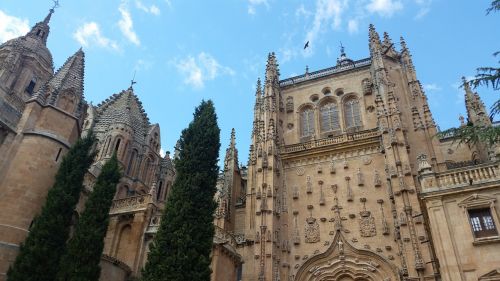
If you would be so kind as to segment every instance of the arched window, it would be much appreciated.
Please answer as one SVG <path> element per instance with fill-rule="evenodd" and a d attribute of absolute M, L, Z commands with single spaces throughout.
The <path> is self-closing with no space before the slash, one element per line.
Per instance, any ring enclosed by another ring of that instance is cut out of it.
<path fill-rule="evenodd" d="M 326 104 L 325 104 L 320 108 L 321 118 L 320 124 L 322 132 L 326 132 L 340 130 L 340 126 L 339 117 L 338 107 L 336 103 L 331 102 Z"/>
<path fill-rule="evenodd" d="M 314 129 L 315 131 L 314 124 L 314 110 L 311 108 L 305 108 L 301 113 L 301 117 L 300 115 L 301 121 L 301 136 L 304 137 L 310 136 L 314 134 Z"/>
<path fill-rule="evenodd" d="M 132 176 L 133 176 L 134 172 L 134 169 L 133 169 L 137 156 L 138 153 L 136 149 L 134 149 L 131 154 L 130 159 L 129 157 L 129 162 L 127 166 L 127 172 L 126 170 L 127 175 Z"/>
<path fill-rule="evenodd" d="M 355 97 L 351 97 L 344 102 L 344 112 L 345 124 L 347 129 L 360 127 L 362 125 L 361 120 L 359 101 Z"/>
<path fill-rule="evenodd" d="M 116 141 L 115 146 L 114 152 L 118 155 L 119 150 L 120 146 L 121 140 L 119 137 Z"/>
<path fill-rule="evenodd" d="M 153 162 L 150 157 L 148 157 L 145 162 L 145 163 L 142 175 L 142 180 L 145 184 L 149 185 L 149 180 L 151 173 L 152 175 Z"/>
<path fill-rule="evenodd" d="M 37 81 L 36 77 L 33 77 L 30 81 L 30 82 L 26 88 L 25 87 L 25 91 L 30 95 L 33 95 L 34 89 Z"/>
<path fill-rule="evenodd" d="M 158 197 L 156 198 L 158 202 L 159 201 L 162 200 L 162 195 L 163 183 L 164 182 L 160 181 L 158 187 L 156 196 Z"/>

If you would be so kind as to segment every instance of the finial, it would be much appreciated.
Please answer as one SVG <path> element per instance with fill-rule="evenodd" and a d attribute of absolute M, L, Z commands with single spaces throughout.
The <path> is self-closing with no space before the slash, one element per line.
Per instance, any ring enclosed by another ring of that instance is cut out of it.
<path fill-rule="evenodd" d="M 407 50 L 407 46 L 405 41 L 403 37 L 401 35 L 400 40 L 400 44 L 403 51 L 406 50 Z"/>
<path fill-rule="evenodd" d="M 344 55 L 345 57 L 345 50 L 344 46 L 343 46 L 341 41 L 340 40 L 340 45 L 341 49 L 340 47 L 341 55 L 341 56 Z"/>
<path fill-rule="evenodd" d="M 462 78 L 462 83 L 464 88 L 466 92 L 471 92 L 471 90 L 469 84 L 469 83 L 463 75 Z"/>
<path fill-rule="evenodd" d="M 463 115 L 461 114 L 460 113 L 459 118 L 461 128 L 463 126 L 465 126 L 465 120 L 464 122 L 465 119 Z"/>
<path fill-rule="evenodd" d="M 256 93 L 254 94 L 258 97 L 260 97 L 262 93 L 261 83 L 260 76 L 257 80 L 256 89 Z"/>
<path fill-rule="evenodd" d="M 309 69 L 307 64 L 306 67 L 305 73 L 308 74 L 309 73 Z"/>
<path fill-rule="evenodd" d="M 46 24 L 48 24 L 51 18 L 51 17 L 55 10 L 57 8 L 61 5 L 59 5 L 59 0 L 53 0 L 53 5 L 49 11 L 49 13 L 46 17 L 43 22 Z"/>
<path fill-rule="evenodd" d="M 388 45 L 391 45 L 392 43 L 392 42 L 391 38 L 390 38 L 388 33 L 386 32 L 385 31 L 383 35 L 384 37 L 384 43 Z"/>

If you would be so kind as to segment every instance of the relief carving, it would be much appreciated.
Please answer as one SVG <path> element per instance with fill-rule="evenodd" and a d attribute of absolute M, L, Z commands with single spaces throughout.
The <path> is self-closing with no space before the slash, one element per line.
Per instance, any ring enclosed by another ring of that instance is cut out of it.
<path fill-rule="evenodd" d="M 363 211 L 360 212 L 359 223 L 360 229 L 360 233 L 361 237 L 371 237 L 376 235 L 376 231 L 375 220 L 370 211 L 367 211 L 365 206 L 366 198 L 361 198 L 360 200 L 363 204 Z"/>
<path fill-rule="evenodd" d="M 308 243 L 315 243 L 320 241 L 319 223 L 318 225 L 317 220 L 317 219 L 312 217 L 308 217 L 306 220 L 305 229 L 305 242 Z"/>

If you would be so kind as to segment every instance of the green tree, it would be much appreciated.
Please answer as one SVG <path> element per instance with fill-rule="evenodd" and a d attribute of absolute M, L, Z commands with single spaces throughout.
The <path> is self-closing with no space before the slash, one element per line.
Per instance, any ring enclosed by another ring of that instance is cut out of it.
<path fill-rule="evenodd" d="M 166 204 L 159 229 L 151 245 L 148 260 L 142 274 L 142 281 L 159 281 L 164 280 L 175 281 L 186 280 L 209 281 L 211 276 L 210 257 L 214 233 L 213 218 L 216 204 L 213 200 L 218 172 L 217 162 L 220 145 L 220 130 L 217 124 L 217 119 L 213 103 L 209 101 L 204 101 L 195 109 L 194 118 L 187 128 L 183 130 L 179 143 L 179 159 L 175 161 L 176 177 L 169 199 Z"/>
<path fill-rule="evenodd" d="M 480 142 L 489 144 L 490 145 L 500 141 L 500 127 L 486 126 L 479 124 L 474 124 L 468 121 L 467 125 L 461 127 L 448 129 L 439 133 L 438 132 L 438 137 L 443 137 L 451 135 L 457 139 L 459 143 L 464 143 L 468 145 L 473 145 Z M 500 88 L 500 67 L 481 67 L 477 69 L 477 73 L 474 79 L 468 81 L 469 85 L 474 88 L 481 86 L 492 87 L 493 90 L 498 91 Z M 492 119 L 500 113 L 500 98 L 492 106 L 490 109 L 490 118 Z M 493 0 L 490 5 L 490 7 L 486 10 L 487 14 L 493 11 L 500 11 L 500 0 Z M 495 52 L 492 56 L 499 56 L 500 52 Z"/>
<path fill-rule="evenodd" d="M 104 165 L 97 179 L 92 192 L 89 197 L 85 205 L 85 208 L 76 227 L 73 237 L 69 240 L 66 253 L 61 260 L 57 280 L 64 281 L 98 281 L 100 274 L 100 268 L 99 264 L 104 245 L 104 241 L 109 219 L 109 212 L 116 189 L 118 183 L 121 176 L 119 164 L 115 153 L 110 160 Z"/>
<path fill-rule="evenodd" d="M 69 230 L 72 218 L 73 212 L 78 201 L 82 187 L 84 175 L 92 162 L 95 154 L 90 152 L 96 139 L 92 133 L 86 137 L 77 141 L 64 157 L 55 178 L 55 183 L 48 193 L 46 201 L 40 213 L 36 218 L 27 238 L 21 246 L 19 254 L 14 263 L 8 270 L 7 277 L 9 281 L 51 281 L 55 280 L 60 260 L 65 251 L 66 246 L 66 242 L 69 236 Z"/>

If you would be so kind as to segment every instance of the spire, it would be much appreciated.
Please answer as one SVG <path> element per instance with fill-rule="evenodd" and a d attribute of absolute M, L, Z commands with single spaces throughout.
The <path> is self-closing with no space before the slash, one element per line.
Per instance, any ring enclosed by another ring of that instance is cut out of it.
<path fill-rule="evenodd" d="M 373 52 L 378 49 L 379 49 L 381 44 L 379 34 L 377 33 L 373 24 L 370 24 L 369 27 L 369 41 L 370 51 Z"/>
<path fill-rule="evenodd" d="M 262 96 L 262 89 L 260 77 L 257 79 L 256 90 L 256 94 L 255 92 L 256 97 L 260 97 L 259 98 Z"/>
<path fill-rule="evenodd" d="M 400 39 L 401 51 L 401 58 L 402 62 L 408 71 L 407 76 L 408 74 L 407 78 L 411 83 L 411 81 L 415 81 L 417 80 L 415 70 L 415 68 L 413 64 L 411 55 L 406 43 L 403 37 L 401 35 Z"/>
<path fill-rule="evenodd" d="M 33 97 L 36 100 L 43 104 L 45 103 L 56 106 L 70 113 L 79 116 L 82 114 L 84 99 L 83 101 L 85 55 L 81 48 L 75 53 L 75 54 L 68 58 L 63 65 L 48 82 L 37 91 Z M 60 100 L 64 98 L 64 102 Z M 78 105 L 75 109 L 74 105 Z"/>
<path fill-rule="evenodd" d="M 468 118 L 469 121 L 476 125 L 490 125 L 491 121 L 488 116 L 485 106 L 480 97 L 477 93 L 473 93 L 469 85 L 469 82 L 462 76 L 463 85 L 465 92 L 465 102 Z"/>
<path fill-rule="evenodd" d="M 50 9 L 48 14 L 43 21 L 39 22 L 32 27 L 32 29 L 28 32 L 26 36 L 29 37 L 42 41 L 44 45 L 46 45 L 48 36 L 50 31 L 50 27 L 49 24 L 51 17 L 54 12 L 54 10 L 58 5 L 58 1 L 56 1 L 53 7 Z"/>
<path fill-rule="evenodd" d="M 226 150 L 225 163 L 225 171 L 229 168 L 235 168 L 235 170 L 238 166 L 238 153 L 236 147 L 235 134 L 235 130 L 236 129 L 232 128 L 230 140 L 230 144 Z"/>
<path fill-rule="evenodd" d="M 392 54 L 396 53 L 393 42 L 392 41 L 388 33 L 386 32 L 384 32 L 383 37 L 384 37 L 383 42 L 383 47 L 385 48 L 384 53 L 386 53 L 387 54 L 389 50 L 393 52 Z"/>
<path fill-rule="evenodd" d="M 278 66 L 275 54 L 276 53 L 272 52 L 268 54 L 268 58 L 266 68 L 266 84 L 273 83 L 277 83 L 279 74 Z"/>

